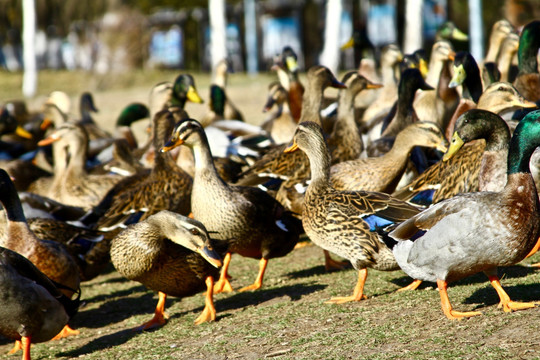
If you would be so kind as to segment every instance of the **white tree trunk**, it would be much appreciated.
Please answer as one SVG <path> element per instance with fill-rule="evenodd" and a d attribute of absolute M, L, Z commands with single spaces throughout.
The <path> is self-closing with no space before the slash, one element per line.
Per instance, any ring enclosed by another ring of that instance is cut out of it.
<path fill-rule="evenodd" d="M 247 57 L 247 67 L 248 73 L 253 74 L 257 73 L 258 69 L 258 62 L 257 39 L 256 12 L 255 0 L 244 0 L 244 12 L 245 26 L 246 30 L 245 33 L 246 53 Z"/>
<path fill-rule="evenodd" d="M 214 69 L 216 64 L 223 59 L 227 57 L 226 42 L 226 25 L 225 0 L 209 0 L 208 5 L 209 9 L 211 49 L 211 59 L 212 69 Z"/>
<path fill-rule="evenodd" d="M 469 23 L 470 45 L 470 51 L 478 64 L 483 60 L 484 55 L 483 42 L 482 10 L 482 0 L 468 0 L 469 14 Z"/>
<path fill-rule="evenodd" d="M 411 53 L 421 48 L 422 48 L 422 14 L 423 0 L 406 0 L 405 19 L 405 35 L 403 49 L 403 53 Z"/>
<path fill-rule="evenodd" d="M 36 94 L 37 86 L 37 78 L 36 55 L 35 47 L 36 27 L 36 16 L 34 0 L 23 0 L 23 52 L 24 70 L 22 92 L 25 97 L 31 97 Z"/>
<path fill-rule="evenodd" d="M 324 47 L 319 60 L 321 65 L 328 67 L 334 74 L 337 74 L 339 64 L 340 52 L 340 46 L 339 42 L 341 17 L 342 11 L 342 0 L 327 0 L 325 30 Z"/>

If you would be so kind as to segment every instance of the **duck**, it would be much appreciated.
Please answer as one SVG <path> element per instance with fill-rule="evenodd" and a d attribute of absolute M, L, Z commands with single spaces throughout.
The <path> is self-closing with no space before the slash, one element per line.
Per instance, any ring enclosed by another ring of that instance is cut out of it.
<path fill-rule="evenodd" d="M 418 204 L 427 205 L 452 197 L 459 193 L 478 191 L 478 177 L 482 155 L 486 146 L 483 141 L 471 141 L 460 149 L 455 155 L 433 165 L 410 183 L 396 190 L 392 195 L 402 200 L 411 201 Z M 483 93 L 476 108 L 482 110 L 489 110 L 494 113 L 499 114 L 515 109 L 532 107 L 536 104 L 525 100 L 511 84 L 499 82 L 490 85 Z"/>
<path fill-rule="evenodd" d="M 214 277 L 218 276 L 218 268 L 222 266 L 222 260 L 220 256 L 215 250 L 207 230 L 201 222 L 167 210 L 162 210 L 137 223 L 131 225 L 114 237 L 111 243 L 111 261 L 118 272 L 128 279 L 141 283 L 149 289 L 158 292 L 158 301 L 153 318 L 135 329 L 140 330 L 148 330 L 164 325 L 168 316 L 164 311 L 167 296 L 183 297 L 191 295 L 203 290 L 206 284 L 207 291 L 204 310 L 195 321 L 196 325 L 216 319 L 216 312 L 213 301 Z"/>
<path fill-rule="evenodd" d="M 346 161 L 333 165 L 330 169 L 330 180 L 333 187 L 337 190 L 356 190 L 375 191 L 388 193 L 392 193 L 395 189 L 407 167 L 407 161 L 414 147 L 419 146 L 431 148 L 435 148 L 444 153 L 446 150 L 446 140 L 443 133 L 435 124 L 428 122 L 416 122 L 408 126 L 397 135 L 390 151 L 379 157 L 372 157 Z"/>
<path fill-rule="evenodd" d="M 286 45 L 282 50 L 281 54 L 280 54 L 274 58 L 274 64 L 272 68 L 278 75 L 279 80 L 281 84 L 286 90 L 288 92 L 288 96 L 291 114 L 296 123 L 300 120 L 301 117 L 303 98 L 305 90 L 304 86 L 299 78 L 299 73 L 298 56 L 291 46 Z"/>
<path fill-rule="evenodd" d="M 496 63 L 502 44 L 505 39 L 510 33 L 514 32 L 514 28 L 509 21 L 505 19 L 501 19 L 494 23 L 491 30 L 490 35 L 488 46 L 488 50 L 484 59 L 484 62 L 492 62 Z"/>
<path fill-rule="evenodd" d="M 88 226 L 92 226 L 102 231 L 111 232 L 117 232 L 131 223 L 143 220 L 149 216 L 161 210 L 170 210 L 186 216 L 191 212 L 191 195 L 193 180 L 186 172 L 177 165 L 171 155 L 157 151 L 155 157 L 154 164 L 151 169 L 143 170 L 123 179 L 107 192 L 96 206 L 84 216 L 82 223 Z M 171 107 L 155 114 L 153 121 L 153 146 L 159 150 L 165 143 L 171 133 L 175 123 L 187 117 L 187 113 L 181 107 Z"/>
<path fill-rule="evenodd" d="M 446 21 L 438 28 L 436 34 L 435 39 L 436 41 L 443 40 L 447 40 L 468 41 L 468 35 L 463 32 L 456 26 L 454 22 L 450 21 Z"/>
<path fill-rule="evenodd" d="M 493 83 L 501 81 L 501 73 L 496 63 L 492 62 L 486 62 L 483 67 L 482 70 L 482 75 L 481 73 L 482 81 L 483 83 L 486 88 Z"/>
<path fill-rule="evenodd" d="M 261 126 L 261 128 L 269 134 L 275 144 L 283 144 L 289 142 L 293 135 L 297 124 L 292 115 L 290 109 L 288 94 L 286 89 L 277 81 L 272 81 L 268 87 L 268 96 L 262 112 L 267 112 L 275 107 L 276 111 L 267 118 Z"/>
<path fill-rule="evenodd" d="M 384 47 L 381 54 L 381 65 L 380 67 L 382 78 L 381 82 L 383 86 L 379 91 L 379 97 L 367 107 L 362 117 L 362 126 L 370 129 L 369 136 L 370 141 L 380 137 L 380 122 L 390 111 L 398 98 L 398 84 L 399 80 L 396 74 L 396 69 L 403 58 L 403 55 L 400 50 L 396 45 L 391 44 Z"/>
<path fill-rule="evenodd" d="M 481 315 L 479 311 L 462 312 L 454 310 L 450 302 L 447 291 L 448 283 L 459 280 L 479 272 L 484 272 L 500 298 L 500 305 L 506 313 L 535 307 L 535 303 L 524 303 L 512 301 L 501 285 L 496 267 L 512 265 L 522 260 L 533 248 L 540 234 L 540 206 L 535 184 L 529 169 L 529 161 L 533 152 L 540 144 L 540 111 L 536 110 L 530 113 L 519 123 L 513 134 L 508 151 L 507 172 L 507 182 L 502 191 L 496 192 L 487 191 L 458 195 L 434 205 L 400 224 L 387 235 L 397 241 L 392 250 L 396 260 L 403 271 L 413 278 L 437 283 L 443 312 L 448 319 L 458 319 Z"/>
<path fill-rule="evenodd" d="M 30 344 L 43 342 L 53 339 L 67 324 L 72 317 L 77 313 L 80 301 L 78 296 L 72 299 L 61 292 L 62 286 L 52 281 L 30 261 L 20 254 L 4 247 L 0 247 L 0 291 L 3 295 L 0 299 L 0 335 L 17 342 L 10 354 L 14 353 L 22 348 L 23 352 L 23 359 L 30 359 Z"/>
<path fill-rule="evenodd" d="M 358 127 L 359 119 L 355 106 L 355 101 L 358 95 L 364 90 L 380 89 L 382 85 L 373 83 L 356 71 L 349 71 L 341 78 L 341 82 L 347 87 L 338 91 L 338 106 L 336 119 L 331 133 L 328 138 L 328 145 L 331 152 L 332 164 L 336 164 L 345 161 L 353 160 L 359 158 L 364 150 L 364 146 L 362 138 L 362 132 Z"/>
<path fill-rule="evenodd" d="M 90 141 L 99 140 L 109 140 L 112 138 L 111 134 L 107 132 L 98 126 L 92 117 L 91 113 L 97 113 L 98 110 L 94 102 L 93 95 L 89 92 L 84 92 L 80 95 L 79 104 L 79 109 L 81 117 L 80 120 L 76 121 L 76 122 L 84 127 L 88 135 Z M 59 126 L 56 123 L 55 126 Z"/>
<path fill-rule="evenodd" d="M 96 175 L 90 174 L 86 169 L 86 161 L 88 150 L 88 136 L 84 128 L 80 125 L 67 122 L 58 128 L 46 138 L 40 141 L 38 145 L 43 146 L 54 144 L 53 149 L 55 164 L 54 175 L 49 187 L 45 194 L 40 194 L 67 205 L 82 207 L 88 210 L 99 203 L 105 194 L 118 182 L 122 179 L 122 176 L 116 174 Z"/>
<path fill-rule="evenodd" d="M 450 63 L 454 58 L 455 54 L 451 44 L 446 41 L 441 40 L 434 43 L 431 54 L 428 73 L 425 79 L 426 83 L 434 88 L 434 90 L 429 90 L 419 91 L 414 99 L 413 106 L 419 120 L 424 121 L 430 121 L 438 124 L 441 129 L 445 129 L 451 115 L 454 112 L 459 100 L 459 96 L 455 89 L 449 89 L 448 85 L 450 78 L 446 79 L 449 73 L 447 69 Z"/>
<path fill-rule="evenodd" d="M 67 297 L 71 298 L 73 294 L 79 292 L 80 282 L 78 267 L 75 261 L 64 247 L 59 243 L 49 240 L 42 240 L 36 237 L 30 229 L 17 192 L 12 181 L 5 170 L 0 169 L 0 185 L 3 190 L 0 194 L 0 200 L 5 210 L 5 215 L 7 218 L 4 235 L 0 237 L 0 246 L 16 252 L 25 257 L 50 279 L 63 286 L 61 290 Z M 78 334 L 78 330 L 73 330 L 67 324 L 59 335 L 61 337 Z"/>
<path fill-rule="evenodd" d="M 454 67 L 453 65 L 454 75 L 449 85 L 450 88 L 456 87 L 462 85 L 463 90 L 462 94 L 462 98 L 474 101 L 472 102 L 477 103 L 483 91 L 483 87 L 480 74 L 479 68 L 475 59 L 469 52 L 461 51 L 456 53 L 454 60 Z"/>
<path fill-rule="evenodd" d="M 384 121 L 381 136 L 384 137 L 394 137 L 408 125 L 418 120 L 418 117 L 413 106 L 415 95 L 418 90 L 434 90 L 433 87 L 426 83 L 419 70 L 415 68 L 409 68 L 402 72 L 399 84 L 398 93 L 397 107 L 394 115 L 387 116 Z"/>
<path fill-rule="evenodd" d="M 523 96 L 526 99 L 535 102 L 540 101 L 540 75 L 538 69 L 538 65 L 537 54 L 540 47 L 540 20 L 534 20 L 526 25 L 523 29 L 520 36 L 518 51 L 518 74 L 513 84 Z"/>
<path fill-rule="evenodd" d="M 391 271 L 399 269 L 389 249 L 382 239 L 386 227 L 395 222 L 403 221 L 418 213 L 419 209 L 405 202 L 397 200 L 384 193 L 360 191 L 338 191 L 331 186 L 329 174 L 330 170 L 330 156 L 320 125 L 309 121 L 304 121 L 299 124 L 292 142 L 284 152 L 289 153 L 299 149 L 306 153 L 311 165 L 311 180 L 306 191 L 303 203 L 302 223 L 307 236 L 317 245 L 350 261 L 354 269 L 358 270 L 358 280 L 352 296 L 331 298 L 328 302 L 337 304 L 354 301 L 360 301 L 367 298 L 364 292 L 364 286 L 367 276 L 367 269 L 371 268 L 383 271 Z"/>
<path fill-rule="evenodd" d="M 204 223 L 207 228 L 215 234 L 215 245 L 220 253 L 225 253 L 223 268 L 215 292 L 232 291 L 227 275 L 232 252 L 244 256 L 259 259 L 259 272 L 254 283 L 239 290 L 250 291 L 260 289 L 263 284 L 264 274 L 270 259 L 284 256 L 293 250 L 302 231 L 300 221 L 289 212 L 276 200 L 266 192 L 257 187 L 239 186 L 230 186 L 219 177 L 213 161 L 207 137 L 201 124 L 196 119 L 186 119 L 176 124 L 169 141 L 160 150 L 165 153 L 177 146 L 184 144 L 192 150 L 195 160 L 195 172 L 191 197 L 192 213 L 194 218 Z"/>
<path fill-rule="evenodd" d="M 215 65 L 214 74 L 214 80 L 213 84 L 219 87 L 226 93 L 227 82 L 228 78 L 228 74 L 232 69 L 232 65 L 228 59 L 223 59 Z M 233 103 L 228 96 L 225 100 L 224 111 L 224 118 L 228 120 L 233 120 L 244 121 L 244 115 Z"/>

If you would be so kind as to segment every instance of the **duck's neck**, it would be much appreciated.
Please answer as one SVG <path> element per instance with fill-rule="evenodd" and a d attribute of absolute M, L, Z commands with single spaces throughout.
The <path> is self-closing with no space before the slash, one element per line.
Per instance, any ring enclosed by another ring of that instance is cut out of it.
<path fill-rule="evenodd" d="M 502 151 L 508 152 L 508 150 L 511 136 L 508 128 L 506 124 L 503 120 L 498 121 L 493 121 L 487 122 L 485 127 L 486 131 L 486 136 L 484 136 L 486 143 L 485 151 L 495 152 Z"/>
<path fill-rule="evenodd" d="M 7 217 L 7 232 L 0 245 L 18 252 L 26 256 L 31 249 L 27 247 L 36 238 L 28 226 L 21 203 L 16 190 L 12 183 L 7 185 L 2 189 L 1 202 L 5 209 L 5 213 Z"/>
<path fill-rule="evenodd" d="M 308 83 L 308 87 L 305 92 L 303 98 L 302 106 L 301 117 L 299 122 L 306 121 L 311 121 L 316 123 L 320 126 L 322 126 L 322 122 L 320 112 L 323 94 L 323 90 L 318 86 L 312 83 Z"/>
<path fill-rule="evenodd" d="M 437 88 L 441 74 L 442 71 L 444 66 L 444 60 L 442 60 L 438 57 L 436 56 L 432 56 L 434 57 L 430 60 L 429 69 L 427 75 L 425 79 L 426 83 L 435 88 Z"/>
<path fill-rule="evenodd" d="M 74 141 L 69 144 L 68 148 L 69 156 L 69 161 L 67 165 L 66 172 L 70 176 L 81 176 L 86 173 L 85 166 L 86 159 L 87 155 L 87 142 L 85 143 L 77 141 Z"/>
<path fill-rule="evenodd" d="M 329 179 L 330 177 L 330 168 L 331 162 L 330 155 L 326 144 L 323 139 L 318 147 L 312 149 L 307 155 L 309 159 L 310 163 L 311 175 L 311 182 L 309 186 L 308 191 L 317 191 L 322 188 L 326 188 L 330 183 Z"/>
<path fill-rule="evenodd" d="M 467 76 L 463 84 L 463 97 L 468 99 L 472 99 L 476 103 L 478 103 L 480 97 L 483 91 L 482 83 L 479 71 L 477 66 L 467 70 Z"/>
<path fill-rule="evenodd" d="M 489 42 L 489 46 L 488 51 L 484 60 L 484 62 L 495 62 L 497 59 L 498 54 L 501 46 L 501 44 L 504 39 L 506 35 L 506 34 L 495 31 L 491 36 Z"/>
<path fill-rule="evenodd" d="M 518 65 L 519 71 L 518 75 L 536 73 L 538 73 L 538 66 L 537 55 L 540 45 L 540 36 L 538 33 L 540 30 L 540 21 L 537 20 L 526 26 L 521 35 L 519 43 L 518 54 Z"/>
<path fill-rule="evenodd" d="M 389 152 L 384 155 L 383 154 L 384 158 L 392 159 L 392 161 L 396 163 L 404 166 L 413 148 L 418 145 L 415 141 L 415 139 L 410 135 L 406 128 L 405 130 L 399 132 L 396 137 L 393 145 Z"/>
<path fill-rule="evenodd" d="M 219 176 L 214 164 L 208 141 L 205 135 L 197 133 L 190 136 L 198 136 L 200 137 L 199 141 L 192 145 L 191 148 L 193 153 L 195 166 L 195 180 L 194 185 L 201 180 L 207 183 L 219 184 L 226 187 L 226 184 Z"/>

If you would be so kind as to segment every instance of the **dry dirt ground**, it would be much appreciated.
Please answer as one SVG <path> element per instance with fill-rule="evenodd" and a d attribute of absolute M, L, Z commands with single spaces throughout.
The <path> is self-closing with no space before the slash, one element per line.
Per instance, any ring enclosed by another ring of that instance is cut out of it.
<path fill-rule="evenodd" d="M 138 283 L 126 280 L 110 267 L 107 272 L 82 286 L 83 305 L 71 324 L 82 332 L 78 336 L 34 345 L 32 351 L 33 359 L 266 359 L 540 359 L 540 308 L 507 314 L 497 308 L 498 297 L 482 274 L 460 281 L 449 288 L 449 296 L 458 310 L 480 310 L 484 315 L 461 321 L 449 321 L 442 314 L 438 292 L 433 284 L 423 284 L 419 291 L 395 293 L 398 288 L 408 284 L 411 279 L 401 272 L 384 272 L 370 271 L 365 290 L 370 298 L 359 303 L 330 305 L 323 302 L 333 296 L 348 295 L 356 284 L 357 274 L 351 269 L 329 273 L 324 270 L 321 250 L 314 246 L 307 246 L 294 251 L 283 258 L 270 260 L 263 289 L 253 292 L 216 295 L 217 321 L 196 326 L 192 323 L 202 310 L 204 303 L 202 293 L 182 299 L 169 298 L 167 302 L 168 323 L 160 329 L 143 333 L 130 330 L 150 318 L 158 297 Z M 273 77 L 263 76 L 253 79 L 246 76 L 237 80 L 231 79 L 229 97 L 244 111 L 249 122 L 259 123 L 265 118 L 261 111 L 266 98 L 266 86 Z M 95 91 L 96 104 L 101 111 L 95 118 L 108 129 L 112 129 L 115 117 L 129 101 L 147 101 L 148 85 L 119 90 Z M 520 265 L 502 269 L 503 285 L 514 300 L 540 301 L 540 270 Z M 255 278 L 258 264 L 256 260 L 234 256 L 231 264 L 232 286 L 238 288 L 250 284 Z M 18 359 L 20 355 L 4 356 L 12 345 L 10 341 L 0 338 L 0 358 Z M 205 112 L 205 105 L 188 104 L 187 111 L 196 118 Z M 207 98 L 209 77 L 204 77 L 196 83 L 203 98 Z M 539 254 L 524 263 L 540 262 Z M 35 99 L 33 104 L 38 105 L 44 96 Z"/>

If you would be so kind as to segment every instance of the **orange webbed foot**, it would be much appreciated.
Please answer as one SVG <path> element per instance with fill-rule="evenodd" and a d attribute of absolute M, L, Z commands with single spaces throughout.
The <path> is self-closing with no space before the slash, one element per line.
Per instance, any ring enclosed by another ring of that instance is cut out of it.
<path fill-rule="evenodd" d="M 166 324 L 167 320 L 169 317 L 166 313 L 162 313 L 160 314 L 155 314 L 153 318 L 152 319 L 133 329 L 135 331 L 141 331 L 153 329 L 160 327 Z"/>
<path fill-rule="evenodd" d="M 367 296 L 363 294 L 359 295 L 361 296 L 355 296 L 355 295 L 343 297 L 333 297 L 329 300 L 324 302 L 327 304 L 341 304 L 349 302 L 356 302 L 364 300 L 368 299 L 367 298 Z"/>
<path fill-rule="evenodd" d="M 501 302 L 499 303 L 498 308 L 503 308 L 504 313 L 505 312 L 510 312 L 528 309 L 533 308 L 540 304 L 540 302 L 522 302 L 514 301 L 510 300 L 510 301 L 505 303 Z"/>
<path fill-rule="evenodd" d="M 23 348 L 22 346 L 22 342 L 20 340 L 16 340 L 14 345 L 12 349 L 7 353 L 10 354 L 14 354 Z"/>
<path fill-rule="evenodd" d="M 50 340 L 56 340 L 70 336 L 79 335 L 81 331 L 72 329 L 69 325 L 66 324 L 62 330 L 54 337 Z"/>
<path fill-rule="evenodd" d="M 214 288 L 214 294 L 223 293 L 227 293 L 232 292 L 234 291 L 228 279 L 228 276 L 224 277 L 226 278 L 221 278 L 215 283 Z"/>
<path fill-rule="evenodd" d="M 326 271 L 329 271 L 342 270 L 348 267 L 350 262 L 346 261 L 339 261 L 332 259 L 328 251 L 327 250 L 323 250 L 325 259 L 325 267 Z"/>
<path fill-rule="evenodd" d="M 418 280 L 416 278 L 413 282 L 408 285 L 397 290 L 397 292 L 406 291 L 410 291 L 415 290 L 422 284 L 422 280 Z"/>

